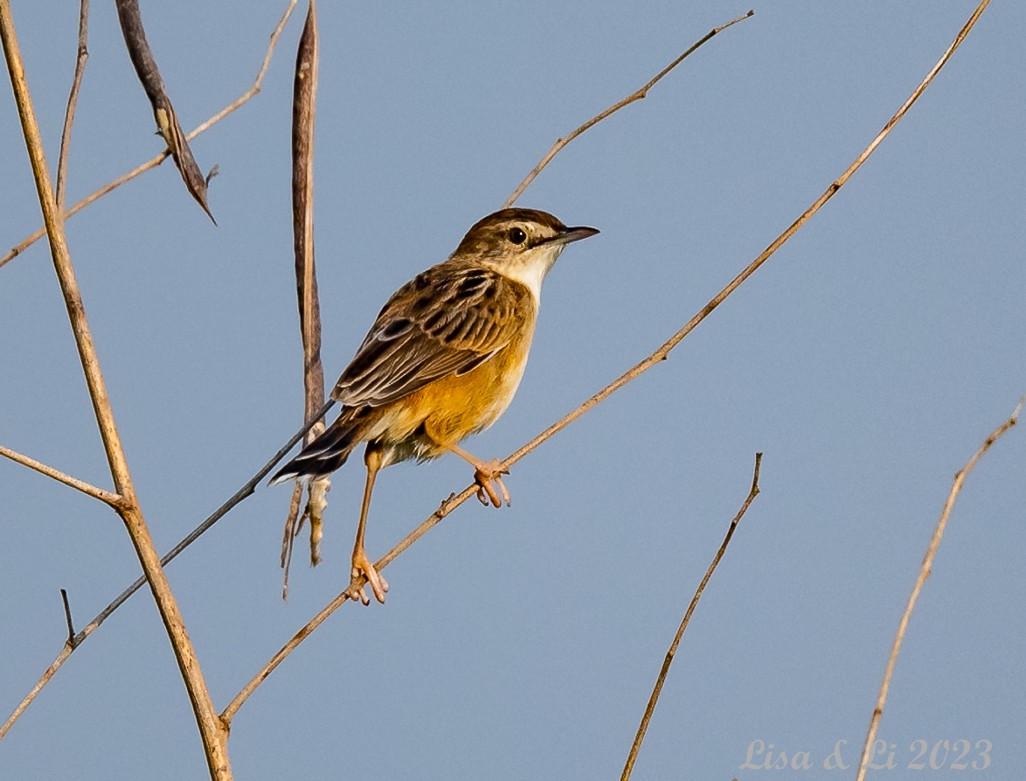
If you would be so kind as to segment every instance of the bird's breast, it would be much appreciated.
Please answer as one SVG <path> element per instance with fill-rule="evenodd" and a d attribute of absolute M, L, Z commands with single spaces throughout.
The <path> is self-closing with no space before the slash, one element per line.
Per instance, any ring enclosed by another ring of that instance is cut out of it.
<path fill-rule="evenodd" d="M 437 457 L 446 452 L 445 445 L 455 445 L 468 436 L 487 429 L 505 412 L 517 391 L 525 370 L 534 330 L 534 320 L 532 317 L 520 334 L 488 360 L 468 373 L 443 377 L 383 409 L 379 425 L 371 437 L 392 446 L 393 454 L 389 461 L 396 462 L 410 458 L 427 459 Z M 425 431 L 430 431 L 434 438 L 427 437 Z"/>

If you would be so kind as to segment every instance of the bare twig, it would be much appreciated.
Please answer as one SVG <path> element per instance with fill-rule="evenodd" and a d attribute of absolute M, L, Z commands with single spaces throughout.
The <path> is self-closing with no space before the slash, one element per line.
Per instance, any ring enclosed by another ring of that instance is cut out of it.
<path fill-rule="evenodd" d="M 89 327 L 67 244 L 62 214 L 58 208 L 30 95 L 8 0 L 0 0 L 0 34 L 39 200 L 50 243 L 52 260 L 61 289 L 115 488 L 122 498 L 116 509 L 124 523 L 149 584 L 173 649 L 197 721 L 211 778 L 227 781 L 231 778 L 226 745 L 227 732 L 217 716 L 181 615 L 159 560 L 137 499 Z"/>
<path fill-rule="evenodd" d="M 692 53 L 720 32 L 754 15 L 754 11 L 750 9 L 747 13 L 713 29 L 675 59 L 641 88 L 609 107 L 580 126 L 566 136 L 558 139 L 535 167 L 516 188 L 504 204 L 503 208 L 510 208 L 534 180 L 562 148 L 596 124 L 622 108 L 646 97 L 649 90 Z"/>
<path fill-rule="evenodd" d="M 235 715 L 248 698 L 256 689 L 291 652 L 338 608 L 350 598 L 348 592 L 343 592 L 336 597 L 312 619 L 297 632 L 269 661 L 254 678 L 250 680 L 221 713 L 220 718 L 225 724 L 230 726 Z"/>
<path fill-rule="evenodd" d="M 184 182 L 191 195 L 201 206 L 212 221 L 216 223 L 207 203 L 207 180 L 200 171 L 165 88 L 158 66 L 147 41 L 137 0 L 115 0 L 122 31 L 133 66 L 151 104 L 159 133 L 165 141 Z"/>
<path fill-rule="evenodd" d="M 115 493 L 110 492 L 68 475 L 50 466 L 0 445 L 0 455 L 36 471 L 103 502 L 113 507 L 118 507 L 122 497 Z"/>
<path fill-rule="evenodd" d="M 225 724 L 230 726 L 232 719 L 242 705 L 256 689 L 280 664 L 288 655 L 336 610 L 352 598 L 366 583 L 366 578 L 362 577 L 353 579 L 349 586 L 313 617 L 291 638 L 237 694 L 221 713 L 221 719 Z M 453 494 L 441 503 L 438 509 L 420 524 L 374 564 L 376 570 L 381 571 L 428 531 L 479 490 L 479 486 L 475 483 L 458 494 Z"/>
<path fill-rule="evenodd" d="M 925 583 L 931 572 L 933 562 L 955 502 L 968 475 L 993 444 L 1017 423 L 1025 400 L 1020 399 L 1011 416 L 990 434 L 965 465 L 955 475 L 951 489 L 931 538 L 917 577 L 903 613 L 890 652 L 883 679 L 872 715 L 861 757 L 856 781 L 864 780 L 896 664 L 910 620 L 911 615 Z"/>
<path fill-rule="evenodd" d="M 324 373 L 320 355 L 321 339 L 321 325 L 315 263 L 313 224 L 314 134 L 319 52 L 315 1 L 310 0 L 308 12 L 298 47 L 294 83 L 292 146 L 293 175 L 292 182 L 293 208 L 294 254 L 300 325 L 304 359 L 304 379 L 305 421 L 312 421 L 324 404 Z M 289 565 L 291 561 L 292 541 L 303 525 L 303 521 L 309 517 L 311 562 L 316 565 L 320 561 L 319 544 L 322 532 L 321 512 L 326 504 L 324 497 L 330 485 L 327 476 L 307 483 L 308 499 L 302 517 L 298 516 L 299 503 L 292 502 L 285 523 L 285 542 L 282 549 L 283 583 L 283 598 L 287 597 Z M 312 441 L 323 429 L 323 424 L 317 423 L 309 432 L 308 441 Z"/>
<path fill-rule="evenodd" d="M 67 164 L 70 148 L 71 131 L 77 106 L 78 97 L 86 63 L 88 59 L 88 26 L 89 0 L 81 0 L 77 54 L 75 71 L 67 105 L 60 146 L 56 183 L 56 198 L 59 210 L 64 211 Z"/>
<path fill-rule="evenodd" d="M 252 86 L 238 98 L 202 123 L 184 137 L 190 141 L 239 108 L 261 91 L 262 84 L 280 36 L 298 0 L 291 0 L 273 31 L 260 68 Z M 72 216 L 114 190 L 145 172 L 156 167 L 168 157 L 169 151 L 165 150 L 82 199 L 64 213 L 65 218 Z M 45 228 L 41 228 L 23 240 L 0 258 L 0 267 L 12 260 L 45 235 Z"/>
<path fill-rule="evenodd" d="M 904 116 L 926 88 L 968 31 L 970 24 L 960 34 L 953 45 L 885 126 L 842 175 L 790 226 L 690 320 L 654 352 L 569 413 L 554 423 L 504 460 L 507 466 L 513 465 L 587 412 L 646 371 L 666 359 L 671 351 L 716 308 L 760 267 L 845 184 Z M 319 625 L 333 612 L 347 601 L 347 593 L 364 585 L 366 579 L 356 578 L 347 590 L 334 599 L 291 639 L 239 693 L 221 714 L 227 724 L 240 705 L 278 665 Z M 434 513 L 426 519 L 373 565 L 379 572 L 455 509 L 478 492 L 476 482 L 446 499 Z M 975 22 L 978 12 L 970 22 Z"/>
<path fill-rule="evenodd" d="M 66 643 L 70 645 L 74 644 L 75 635 L 69 600 L 68 598 L 67 591 L 61 587 L 60 592 L 62 599 L 65 615 L 68 632 Z"/>
<path fill-rule="evenodd" d="M 620 781 L 628 781 L 666 678 L 683 634 L 712 575 L 723 556 L 740 521 L 760 491 L 759 481 L 762 453 L 756 453 L 752 484 L 749 493 L 732 521 L 720 546 L 692 598 L 666 655 L 633 742 Z"/>
<path fill-rule="evenodd" d="M 13 725 L 78 646 L 127 600 L 146 583 L 145 577 L 140 577 L 113 600 L 76 635 L 71 646 L 65 645 L 54 660 L 0 728 L 0 740 L 4 737 Z M 166 566 L 240 502 L 252 494 L 256 486 L 305 434 L 314 423 L 311 422 L 295 433 L 285 445 L 240 489 L 185 537 L 160 560 L 161 566 Z M 321 411 L 321 418 L 334 404 L 329 401 Z"/>
<path fill-rule="evenodd" d="M 13 725 L 21 716 L 72 653 L 74 649 L 73 645 L 66 641 L 54 661 L 43 673 L 32 689 L 23 699 L 0 728 L 0 740 L 2 740 Z"/>

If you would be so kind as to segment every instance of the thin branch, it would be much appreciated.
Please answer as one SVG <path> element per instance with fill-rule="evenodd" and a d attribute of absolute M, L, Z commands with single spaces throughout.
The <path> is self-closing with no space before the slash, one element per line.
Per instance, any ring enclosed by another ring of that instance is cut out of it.
<path fill-rule="evenodd" d="M 671 351 L 717 307 L 761 266 L 840 189 L 861 166 L 920 96 L 960 43 L 978 16 L 977 12 L 949 49 L 898 111 L 844 173 L 790 226 L 685 325 L 653 353 L 510 455 L 504 462 L 508 466 L 515 464 L 547 440 L 649 369 L 666 359 Z M 319 613 L 291 639 L 239 693 L 222 713 L 222 719 L 228 724 L 241 705 L 267 676 L 326 618 L 349 599 L 349 595 L 365 584 L 365 578 L 358 578 Z M 373 565 L 379 572 L 455 509 L 478 492 L 476 482 L 443 501 L 439 508 Z"/>
<path fill-rule="evenodd" d="M 138 77 L 151 104 L 159 133 L 166 143 L 188 191 L 211 219 L 216 224 L 207 202 L 207 185 L 210 175 L 205 178 L 199 169 L 166 90 L 157 64 L 147 40 L 141 17 L 138 0 L 115 0 L 120 24 L 128 52 Z"/>
<path fill-rule="evenodd" d="M 229 727 L 236 713 L 257 688 L 280 664 L 288 655 L 336 610 L 348 601 L 355 599 L 359 601 L 358 593 L 366 583 L 366 578 L 362 577 L 353 580 L 347 589 L 339 594 L 299 630 L 238 693 L 220 714 L 221 720 Z M 475 483 L 458 494 L 452 494 L 440 504 L 439 508 L 398 543 L 373 565 L 380 572 L 428 531 L 469 498 L 477 494 L 479 486 Z"/>
<path fill-rule="evenodd" d="M 77 647 L 129 598 L 146 583 L 145 577 L 140 577 L 113 600 L 76 635 L 70 647 L 66 643 L 54 660 L 0 728 L 0 741 Z M 286 444 L 244 485 L 228 500 L 184 538 L 160 560 L 161 566 L 166 566 L 239 503 L 252 494 L 255 488 L 273 468 L 306 433 L 316 420 L 312 421 L 294 434 Z M 334 402 L 328 402 L 321 411 L 321 417 L 329 411 Z"/>
<path fill-rule="evenodd" d="M 725 537 L 694 594 L 667 652 L 632 745 L 620 781 L 628 781 L 632 773 L 635 762 L 662 689 L 683 634 L 712 575 L 723 556 L 740 521 L 760 491 L 759 481 L 762 453 L 756 453 L 752 484 L 749 493 L 728 528 Z"/>
<path fill-rule="evenodd" d="M 254 678 L 250 680 L 221 713 L 220 717 L 223 722 L 230 727 L 232 720 L 240 708 L 256 689 L 291 652 L 333 613 L 341 605 L 350 600 L 349 592 L 343 592 L 336 597 L 312 619 L 297 632 L 269 661 Z"/>
<path fill-rule="evenodd" d="M 611 106 L 583 124 L 566 136 L 558 139 L 535 167 L 516 188 L 502 207 L 510 208 L 534 180 L 562 148 L 596 124 L 626 106 L 645 98 L 651 88 L 698 48 L 722 31 L 754 15 L 754 10 L 749 10 L 747 13 L 713 29 L 675 59 L 641 88 Z"/>
<path fill-rule="evenodd" d="M 891 648 L 883 679 L 872 715 L 861 757 L 856 781 L 864 781 L 866 773 L 896 664 L 910 620 L 911 615 L 925 583 L 931 572 L 933 562 L 955 502 L 968 475 L 993 444 L 1016 424 L 1024 403 L 1025 398 L 1020 400 L 1010 417 L 990 434 L 965 465 L 955 475 L 951 489 L 931 538 L 914 585 L 899 623 L 898 629 Z"/>
<path fill-rule="evenodd" d="M 290 0 L 289 4 L 272 33 L 260 68 L 252 86 L 238 98 L 191 131 L 184 137 L 190 141 L 239 108 L 261 91 L 263 82 L 279 38 L 298 0 Z M 65 218 L 72 216 L 119 187 L 163 162 L 169 156 L 169 150 L 165 150 L 99 189 L 77 203 L 64 213 Z M 40 228 L 11 249 L 8 253 L 0 258 L 0 268 L 16 257 L 46 234 L 45 228 Z"/>
<path fill-rule="evenodd" d="M 61 139 L 56 180 L 56 198 L 59 210 L 64 211 L 66 182 L 67 163 L 70 150 L 71 133 L 77 106 L 77 102 L 85 67 L 89 55 L 87 43 L 88 39 L 88 26 L 89 0 L 81 0 L 76 65 L 72 84 L 66 109 L 65 118 Z"/>
<path fill-rule="evenodd" d="M 23 699 L 4 723 L 0 727 L 0 741 L 4 738 L 12 726 L 21 716 L 75 649 L 70 643 L 64 642 L 60 652 L 53 662 L 43 673 L 32 689 Z"/>
<path fill-rule="evenodd" d="M 26 77 L 8 0 L 0 0 L 0 35 L 21 123 L 23 135 L 49 240 L 54 267 L 64 298 L 69 319 L 115 488 L 123 500 L 116 509 L 123 521 L 153 594 L 187 690 L 200 733 L 211 778 L 228 781 L 231 775 L 227 752 L 227 731 L 218 719 L 179 609 L 158 558 L 137 498 L 90 331 L 64 231 L 63 216 L 57 205 Z"/>
<path fill-rule="evenodd" d="M 120 505 L 122 497 L 115 493 L 110 492 L 78 479 L 27 456 L 0 445 L 0 455 L 40 473 L 116 508 Z"/>

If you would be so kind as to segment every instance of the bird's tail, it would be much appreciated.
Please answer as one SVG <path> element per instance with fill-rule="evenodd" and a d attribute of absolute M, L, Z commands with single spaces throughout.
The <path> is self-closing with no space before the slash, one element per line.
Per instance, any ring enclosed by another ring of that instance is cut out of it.
<path fill-rule="evenodd" d="M 291 479 L 320 476 L 332 473 L 344 464 L 355 447 L 362 441 L 370 423 L 367 419 L 370 408 L 352 408 L 344 410 L 334 422 L 315 439 L 304 447 L 298 455 L 284 465 L 269 481 L 269 485 L 277 484 Z"/>

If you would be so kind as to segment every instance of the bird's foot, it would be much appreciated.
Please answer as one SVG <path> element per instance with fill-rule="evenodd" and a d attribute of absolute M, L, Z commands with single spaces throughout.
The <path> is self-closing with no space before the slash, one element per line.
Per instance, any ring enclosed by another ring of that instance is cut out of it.
<path fill-rule="evenodd" d="M 488 462 L 482 462 L 475 464 L 475 480 L 479 486 L 477 494 L 477 498 L 486 506 L 490 503 L 497 508 L 501 507 L 503 502 L 509 507 L 511 503 L 510 495 L 503 482 L 501 475 L 510 473 L 508 467 L 501 461 L 496 458 Z M 496 485 L 501 493 L 501 501 L 499 494 L 496 490 Z"/>
<path fill-rule="evenodd" d="M 358 599 L 365 605 L 369 605 L 370 600 L 365 591 L 365 587 L 369 585 L 377 601 L 383 604 L 385 600 L 385 595 L 390 588 L 384 577 L 380 575 L 361 546 L 354 551 L 352 559 L 351 582 L 347 592 L 352 599 Z M 367 582 L 362 585 L 358 585 L 362 579 Z"/>

